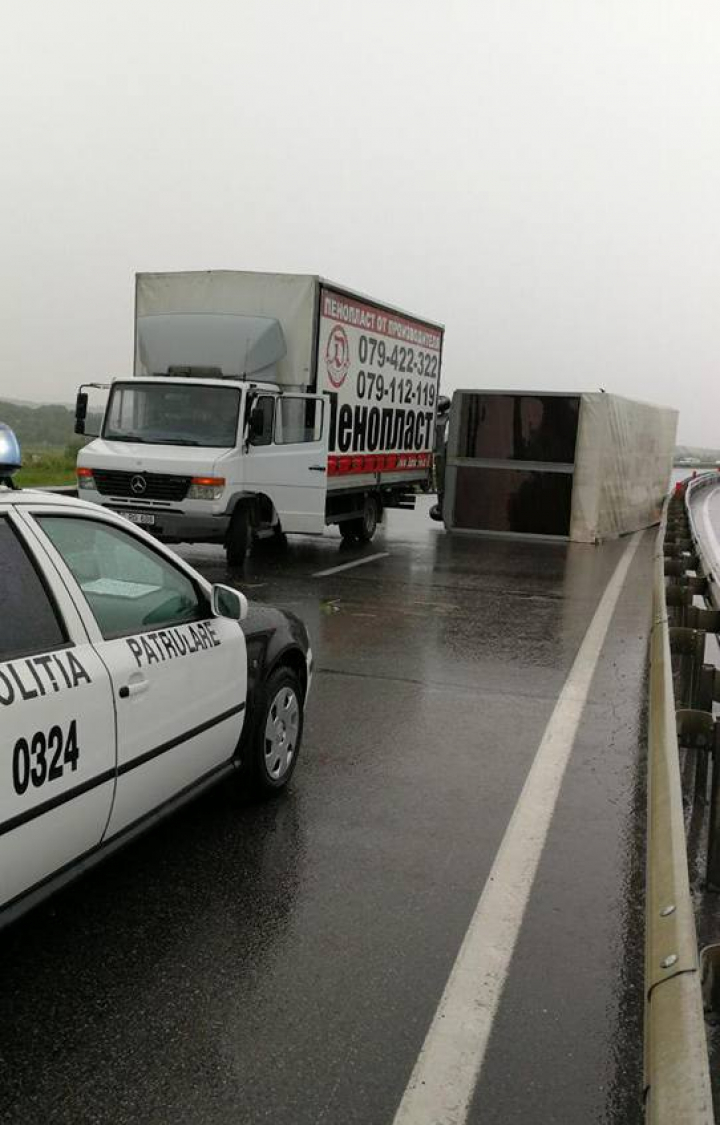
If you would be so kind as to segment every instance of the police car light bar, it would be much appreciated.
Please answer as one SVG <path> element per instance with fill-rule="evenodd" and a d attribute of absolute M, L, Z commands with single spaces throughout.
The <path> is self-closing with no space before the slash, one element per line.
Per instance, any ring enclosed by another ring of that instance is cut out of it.
<path fill-rule="evenodd" d="M 10 488 L 15 488 L 12 478 L 13 474 L 21 467 L 21 460 L 20 447 L 14 432 L 5 424 L 0 421 L 0 485 L 4 484 Z"/>

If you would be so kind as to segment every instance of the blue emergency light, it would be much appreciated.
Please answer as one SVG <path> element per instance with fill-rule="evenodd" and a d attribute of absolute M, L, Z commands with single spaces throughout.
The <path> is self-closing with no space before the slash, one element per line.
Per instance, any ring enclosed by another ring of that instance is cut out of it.
<path fill-rule="evenodd" d="M 21 456 L 19 443 L 13 431 L 5 424 L 0 421 L 0 485 L 4 484 L 11 488 L 15 487 L 12 481 L 12 476 L 21 466 Z"/>

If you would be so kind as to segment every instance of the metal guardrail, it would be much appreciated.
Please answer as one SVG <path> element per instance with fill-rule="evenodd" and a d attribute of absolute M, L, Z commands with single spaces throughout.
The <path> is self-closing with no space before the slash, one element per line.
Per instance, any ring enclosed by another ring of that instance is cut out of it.
<path fill-rule="evenodd" d="M 711 1125 L 714 1121 L 695 923 L 690 892 L 671 658 L 670 631 L 666 593 L 666 548 L 676 546 L 686 551 L 678 507 L 684 512 L 683 498 L 677 496 L 666 502 L 656 545 L 653 580 L 653 620 L 651 633 L 648 794 L 645 993 L 645 1113 L 647 1125 Z M 670 560 L 670 579 L 681 578 L 682 568 L 692 569 L 681 555 Z"/>
<path fill-rule="evenodd" d="M 693 545 L 698 555 L 702 572 L 707 580 L 707 596 L 716 609 L 720 610 L 720 559 L 711 557 L 708 551 L 703 537 L 695 523 L 692 507 L 692 501 L 698 492 L 702 492 L 708 489 L 720 486 L 720 472 L 708 472 L 690 480 L 685 490 L 686 512 Z"/>

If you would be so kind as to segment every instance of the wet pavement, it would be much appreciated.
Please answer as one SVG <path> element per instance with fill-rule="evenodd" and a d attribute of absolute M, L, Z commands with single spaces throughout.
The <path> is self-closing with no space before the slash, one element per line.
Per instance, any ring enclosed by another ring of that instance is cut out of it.
<path fill-rule="evenodd" d="M 301 615 L 310 629 L 317 670 L 308 713 L 302 761 L 285 798 L 253 806 L 223 788 L 210 793 L 1 935 L 0 1122 L 325 1124 L 391 1123 L 550 715 L 602 593 L 627 544 L 589 546 L 453 539 L 426 519 L 424 499 L 417 514 L 394 512 L 372 546 L 345 548 L 334 534 L 320 540 L 292 538 L 287 550 L 256 549 L 241 577 L 225 570 L 222 551 L 208 546 L 181 549 L 211 580 L 236 581 L 251 597 L 283 606 Z M 520 933 L 469 1119 L 474 1123 L 637 1123 L 641 1121 L 645 676 L 653 531 L 644 535 L 610 627 Z M 385 551 L 387 556 L 319 578 L 316 573 Z"/>

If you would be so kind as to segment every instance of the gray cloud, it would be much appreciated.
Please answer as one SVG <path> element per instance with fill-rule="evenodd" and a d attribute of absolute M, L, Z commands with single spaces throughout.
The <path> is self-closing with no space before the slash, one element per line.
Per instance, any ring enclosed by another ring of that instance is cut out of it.
<path fill-rule="evenodd" d="M 720 273 L 718 110 L 720 106 L 720 11 L 706 0 L 689 8 L 669 0 L 465 0 L 455 3 L 364 0 L 363 4 L 244 0 L 199 2 L 72 0 L 56 5 L 7 0 L 0 105 L 3 145 L 0 393 L 41 400 L 71 399 L 78 380 L 127 373 L 131 364 L 133 275 L 136 270 L 221 267 L 317 272 L 446 323 L 445 386 L 605 389 L 680 407 L 682 440 L 720 445 L 716 367 Z"/>

